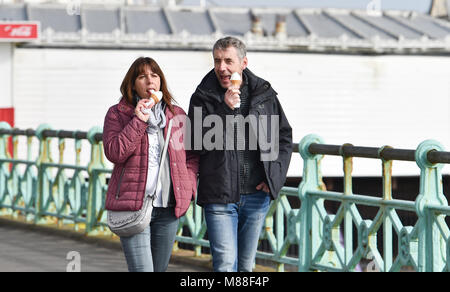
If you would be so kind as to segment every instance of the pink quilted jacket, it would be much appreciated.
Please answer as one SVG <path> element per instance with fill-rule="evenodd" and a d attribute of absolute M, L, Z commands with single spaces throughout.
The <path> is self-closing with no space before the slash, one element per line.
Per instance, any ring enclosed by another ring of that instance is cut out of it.
<path fill-rule="evenodd" d="M 108 188 L 105 206 L 106 210 L 125 211 L 138 211 L 142 206 L 146 184 L 148 164 L 148 136 L 146 130 L 147 124 L 134 115 L 134 108 L 123 99 L 109 109 L 104 121 L 103 136 L 104 150 L 107 158 L 114 163 L 114 167 Z M 180 107 L 174 106 L 175 115 L 166 107 L 167 124 L 164 130 L 164 137 L 166 137 L 169 120 L 173 119 L 171 135 L 168 151 L 173 188 L 176 201 L 175 214 L 178 218 L 184 215 L 196 193 L 197 187 L 197 178 L 199 157 L 184 149 L 185 124 L 186 114 Z"/>

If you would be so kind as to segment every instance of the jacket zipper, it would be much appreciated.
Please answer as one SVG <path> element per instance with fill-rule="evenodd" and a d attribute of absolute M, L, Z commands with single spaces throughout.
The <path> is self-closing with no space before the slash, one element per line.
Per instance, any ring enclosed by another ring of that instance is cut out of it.
<path fill-rule="evenodd" d="M 146 195 L 145 192 L 147 183 L 148 173 L 149 154 L 149 139 L 147 131 L 145 134 L 146 144 L 146 157 L 145 162 L 146 160 L 146 165 L 145 170 L 146 168 L 145 176 L 145 180 L 144 178 L 145 183 L 144 184 L 144 189 L 143 202 L 144 200 Z"/>
<path fill-rule="evenodd" d="M 241 179 L 240 165 L 239 152 L 237 148 L 238 128 L 236 122 L 235 122 L 233 126 L 234 128 L 234 138 L 233 136 L 234 143 L 234 147 L 235 151 L 234 152 L 236 157 L 237 165 L 237 186 L 238 200 L 240 200 Z"/>
<path fill-rule="evenodd" d="M 119 178 L 119 181 L 116 194 L 116 199 L 119 199 L 120 188 L 122 181 L 123 176 L 124 174 L 125 168 L 124 166 L 121 172 L 121 174 Z"/>

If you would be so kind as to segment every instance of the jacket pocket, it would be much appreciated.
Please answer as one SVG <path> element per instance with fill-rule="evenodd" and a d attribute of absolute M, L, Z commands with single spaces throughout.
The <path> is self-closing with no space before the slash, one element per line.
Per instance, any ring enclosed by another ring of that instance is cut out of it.
<path fill-rule="evenodd" d="M 126 167 L 122 168 L 118 183 L 117 188 L 116 194 L 115 198 L 118 199 L 119 199 L 120 189 L 123 178 L 124 172 L 125 172 L 125 168 Z"/>

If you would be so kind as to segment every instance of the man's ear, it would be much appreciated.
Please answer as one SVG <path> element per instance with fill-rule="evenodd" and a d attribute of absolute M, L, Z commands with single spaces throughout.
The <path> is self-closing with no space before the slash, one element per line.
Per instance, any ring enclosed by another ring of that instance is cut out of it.
<path fill-rule="evenodd" d="M 245 56 L 242 61 L 242 70 L 245 70 L 247 68 L 248 64 L 248 58 Z"/>

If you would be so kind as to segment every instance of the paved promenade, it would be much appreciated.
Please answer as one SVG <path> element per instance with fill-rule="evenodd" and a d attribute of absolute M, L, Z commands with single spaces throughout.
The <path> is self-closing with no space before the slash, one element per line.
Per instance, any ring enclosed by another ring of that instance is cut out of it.
<path fill-rule="evenodd" d="M 91 241 L 91 242 L 70 236 L 65 236 L 58 232 L 54 234 L 20 224 L 9 224 L 0 220 L 0 272 L 65 272 L 68 270 L 79 268 L 80 272 L 120 272 L 127 271 L 126 262 L 122 251 L 119 244 L 101 244 Z M 205 259 L 201 260 L 189 260 L 189 256 L 183 256 L 178 253 L 173 255 L 168 268 L 168 272 L 204 272 L 211 271 L 209 264 L 209 260 Z"/>

